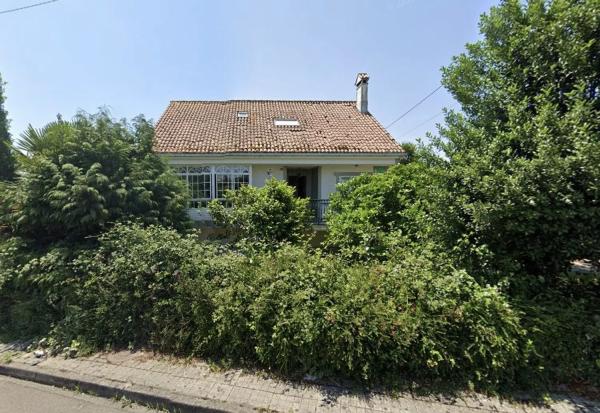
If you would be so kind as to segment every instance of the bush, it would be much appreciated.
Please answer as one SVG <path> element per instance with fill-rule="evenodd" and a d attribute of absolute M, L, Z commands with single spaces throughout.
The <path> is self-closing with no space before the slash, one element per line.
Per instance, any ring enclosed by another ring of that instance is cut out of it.
<path fill-rule="evenodd" d="M 532 299 L 515 298 L 514 302 L 524 315 L 523 324 L 535 349 L 531 362 L 532 370 L 536 375 L 536 380 L 551 384 L 575 382 L 600 385 L 600 291 L 599 287 L 600 274 L 584 274 L 579 276 L 571 275 L 561 277 L 560 287 L 552 291 L 546 291 Z"/>
<path fill-rule="evenodd" d="M 112 347 L 118 348 L 147 346 L 167 352 L 198 354 L 204 351 L 204 341 L 210 336 L 209 329 L 211 322 L 211 278 L 220 267 L 209 263 L 215 252 L 215 248 L 209 244 L 200 242 L 194 233 L 183 237 L 174 231 L 157 226 L 144 228 L 139 225 L 128 225 L 117 224 L 113 229 L 99 237 L 99 248 L 82 253 L 74 262 L 74 266 L 81 276 L 83 281 L 66 319 L 57 332 L 69 339 L 78 339 L 95 348 Z"/>
<path fill-rule="evenodd" d="M 78 280 L 72 269 L 71 262 L 87 245 L 83 244 L 78 246 L 59 244 L 48 247 L 38 247 L 30 241 L 19 238 L 0 239 L 0 335 L 9 338 L 29 337 L 48 333 L 55 321 L 63 319 L 69 302 L 73 302 L 73 295 L 78 286 Z"/>
<path fill-rule="evenodd" d="M 496 289 L 481 287 L 466 273 L 443 266 L 435 266 L 428 259 L 406 256 L 400 264 L 348 266 L 338 259 L 308 252 L 297 248 L 287 247 L 276 252 L 262 255 L 252 268 L 253 276 L 243 275 L 217 291 L 216 308 L 220 317 L 238 321 L 228 325 L 227 336 L 235 337 L 234 342 L 244 342 L 241 335 L 251 334 L 254 339 L 246 343 L 240 354 L 255 350 L 260 363 L 288 372 L 306 372 L 341 375 L 364 380 L 394 381 L 400 371 L 409 377 L 454 379 L 459 378 L 487 385 L 510 381 L 525 361 L 524 332 L 519 323 L 519 318 Z"/>
<path fill-rule="evenodd" d="M 293 188 L 282 181 L 270 178 L 263 187 L 242 186 L 238 191 L 226 191 L 224 203 L 214 200 L 209 205 L 209 210 L 216 224 L 224 227 L 237 240 L 245 240 L 263 245 L 267 247 L 276 245 L 283 242 L 302 243 L 309 238 L 311 212 L 308 206 L 308 199 L 298 198 Z"/>
<path fill-rule="evenodd" d="M 105 111 L 95 115 L 78 114 L 73 122 L 57 121 L 38 131 L 31 128 L 20 143 L 30 156 L 22 159 L 23 176 L 14 186 L 4 186 L 4 196 L 0 200 L 0 225 L 10 228 L 13 234 L 48 243 L 63 240 L 77 241 L 98 233 L 110 226 L 113 222 L 136 219 L 146 223 L 156 223 L 173 226 L 181 229 L 186 228 L 189 222 L 186 212 L 186 189 L 182 182 L 171 173 L 165 162 L 151 152 L 153 133 L 152 125 L 143 118 L 137 118 L 132 125 L 113 121 Z"/>
<path fill-rule="evenodd" d="M 117 225 L 99 239 L 100 248 L 81 253 L 72 266 L 82 280 L 63 320 L 54 331 L 55 337 L 66 344 L 74 339 L 91 348 L 149 347 L 163 352 L 199 356 L 218 356 L 258 364 L 285 372 L 336 375 L 370 381 L 390 382 L 401 372 L 407 377 L 429 379 L 439 378 L 470 381 L 483 387 L 510 382 L 527 358 L 523 330 L 519 325 L 519 318 L 496 288 L 480 287 L 469 275 L 443 264 L 434 264 L 429 257 L 407 254 L 396 264 L 348 265 L 339 259 L 295 246 L 285 246 L 276 251 L 245 256 L 199 240 L 193 235 L 183 236 L 165 228 Z"/>
<path fill-rule="evenodd" d="M 430 171 L 421 162 L 412 162 L 407 164 L 396 165 L 382 174 L 362 175 L 338 186 L 337 192 L 332 195 L 327 217 L 328 232 L 325 244 L 327 248 L 353 259 L 386 258 L 400 237 L 410 241 L 422 241 L 427 233 L 427 200 L 426 193 L 429 189 L 432 178 Z"/>
<path fill-rule="evenodd" d="M 461 112 L 449 111 L 436 144 L 445 168 L 445 187 L 451 195 L 450 202 L 439 205 L 441 209 L 456 214 L 461 225 L 457 245 L 467 258 L 467 263 L 484 274 L 490 267 L 499 268 L 506 273 L 515 271 L 532 277 L 542 276 L 554 282 L 578 258 L 600 259 L 600 98 L 598 91 L 600 75 L 598 34 L 600 6 L 597 1 L 562 0 L 522 2 L 511 0 L 502 2 L 481 18 L 481 41 L 467 45 L 466 52 L 455 57 L 450 65 L 443 69 L 443 83 L 461 105 Z"/>

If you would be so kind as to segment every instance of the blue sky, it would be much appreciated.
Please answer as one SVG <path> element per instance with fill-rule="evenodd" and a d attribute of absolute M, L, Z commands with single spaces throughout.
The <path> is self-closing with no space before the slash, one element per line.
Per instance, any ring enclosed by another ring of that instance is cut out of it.
<path fill-rule="evenodd" d="M 478 39 L 478 16 L 498 2 L 489 0 L 211 0 L 60 0 L 50 4 L 0 16 L 0 72 L 6 83 L 6 107 L 12 120 L 11 133 L 17 137 L 30 122 L 37 128 L 54 119 L 58 112 L 70 119 L 79 108 L 93 113 L 99 106 L 108 106 L 115 117 L 132 117 L 141 112 L 156 121 L 170 100 L 181 99 L 218 100 L 233 99 L 354 99 L 354 80 L 357 72 L 364 71 L 370 74 L 369 110 L 386 126 L 440 84 L 440 67 L 448 64 L 453 56 L 464 50 L 464 44 Z M 443 88 L 389 130 L 398 141 L 411 141 L 434 129 L 441 116 L 417 126 L 440 112 L 442 107 L 457 107 L 452 98 Z M 0 10 L 29 5 L 37 0 L 0 0 Z"/>

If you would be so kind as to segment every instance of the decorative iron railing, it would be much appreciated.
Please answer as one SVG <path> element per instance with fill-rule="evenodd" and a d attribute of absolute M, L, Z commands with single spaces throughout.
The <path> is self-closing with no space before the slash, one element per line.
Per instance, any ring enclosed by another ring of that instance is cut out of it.
<path fill-rule="evenodd" d="M 326 211 L 329 204 L 329 200 L 317 199 L 311 199 L 309 205 L 313 213 L 313 218 L 312 223 L 318 225 L 323 225 L 326 223 L 325 216 Z"/>

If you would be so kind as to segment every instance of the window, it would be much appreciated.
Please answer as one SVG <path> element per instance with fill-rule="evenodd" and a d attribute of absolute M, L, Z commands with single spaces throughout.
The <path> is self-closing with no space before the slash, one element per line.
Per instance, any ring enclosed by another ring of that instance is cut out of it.
<path fill-rule="evenodd" d="M 275 126 L 299 126 L 299 122 L 298 120 L 290 119 L 275 119 L 274 122 Z"/>
<path fill-rule="evenodd" d="M 191 198 L 190 203 L 190 208 L 206 208 L 210 199 L 222 199 L 225 191 L 228 189 L 234 190 L 250 183 L 250 166 L 185 166 L 175 167 L 174 172 L 187 184 Z"/>
<path fill-rule="evenodd" d="M 207 166 L 184 166 L 175 168 L 175 172 L 181 179 L 187 183 L 188 188 L 190 195 L 190 208 L 203 208 L 207 206 L 208 202 L 211 198 L 211 167 Z"/>
<path fill-rule="evenodd" d="M 238 111 L 237 114 L 237 118 L 242 119 L 248 118 L 249 117 L 249 113 L 245 111 Z"/>
<path fill-rule="evenodd" d="M 344 183 L 355 177 L 359 175 L 359 173 L 354 172 L 342 173 L 336 173 L 336 184 L 339 184 Z"/>
<path fill-rule="evenodd" d="M 336 183 L 339 184 L 344 183 L 348 181 L 354 177 L 355 176 L 351 176 L 341 175 L 339 176 L 337 176 Z"/>
<path fill-rule="evenodd" d="M 217 166 L 215 169 L 215 181 L 216 185 L 215 198 L 222 199 L 226 190 L 234 190 L 238 189 L 243 185 L 249 184 L 249 167 L 245 166 Z"/>

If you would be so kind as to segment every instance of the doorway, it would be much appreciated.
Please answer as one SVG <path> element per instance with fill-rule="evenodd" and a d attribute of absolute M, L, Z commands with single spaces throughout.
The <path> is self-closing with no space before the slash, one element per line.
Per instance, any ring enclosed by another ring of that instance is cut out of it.
<path fill-rule="evenodd" d="M 318 196 L 318 170 L 317 166 L 312 168 L 296 168 L 287 170 L 287 183 L 291 186 L 295 188 L 297 197 L 316 199 Z"/>
<path fill-rule="evenodd" d="M 295 176 L 289 176 L 287 181 L 290 186 L 294 187 L 296 191 L 296 195 L 301 198 L 306 198 L 307 196 L 306 186 L 307 178 L 304 174 L 299 176 L 297 175 Z"/>

